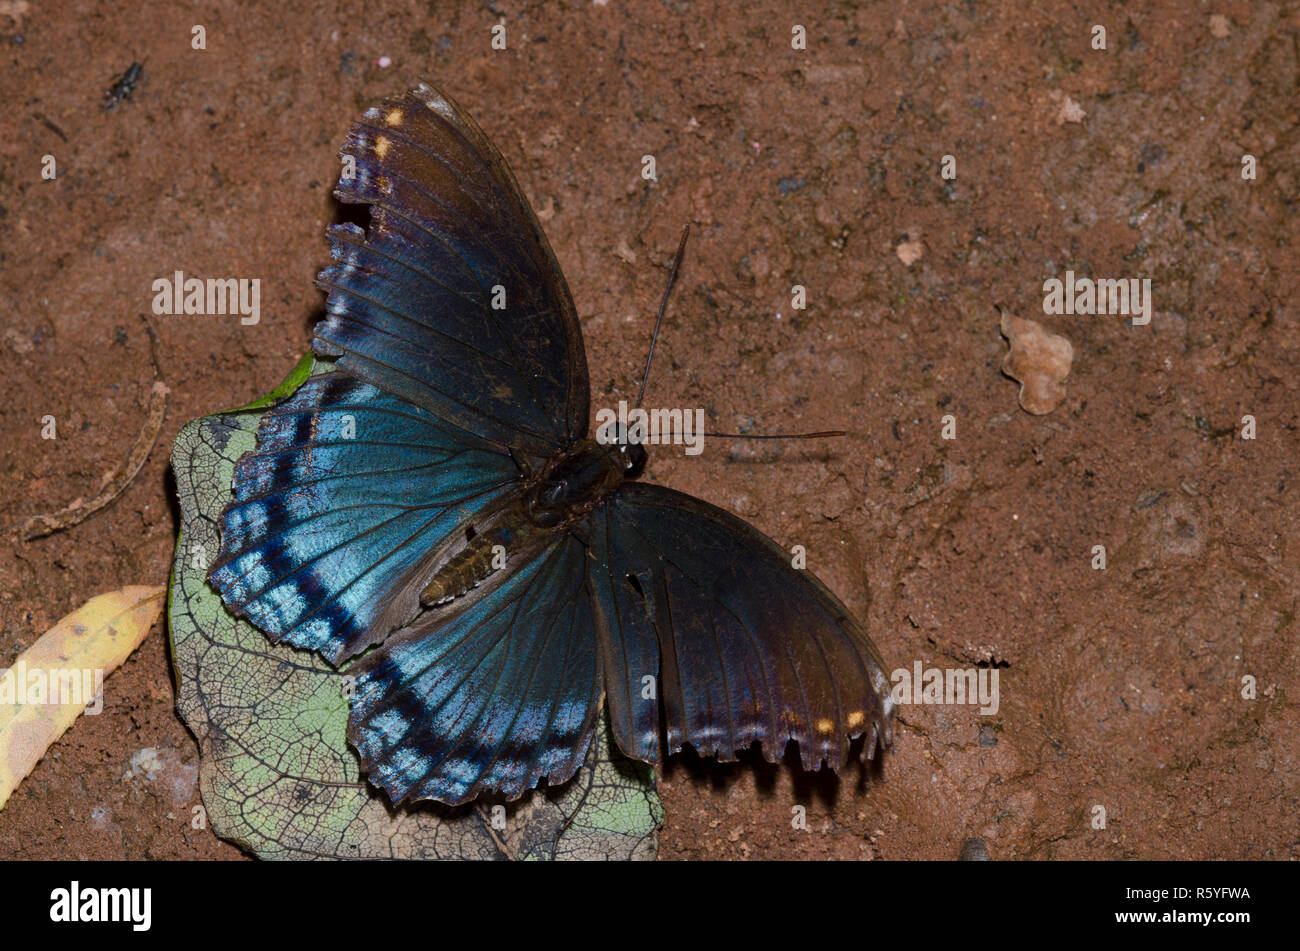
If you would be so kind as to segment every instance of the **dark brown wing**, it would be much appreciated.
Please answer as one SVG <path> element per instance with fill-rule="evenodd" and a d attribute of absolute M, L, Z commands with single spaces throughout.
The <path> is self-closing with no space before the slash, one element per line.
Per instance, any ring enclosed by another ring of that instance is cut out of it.
<path fill-rule="evenodd" d="M 698 499 L 658 486 L 627 482 L 594 515 L 591 540 L 592 576 L 610 719 L 616 741 L 626 754 L 648 762 L 658 759 L 661 699 L 669 753 L 689 743 L 702 753 L 727 760 L 756 741 L 769 761 L 780 760 L 790 739 L 798 743 L 804 769 L 844 765 L 851 738 L 866 734 L 865 755 L 891 743 L 893 706 L 885 666 L 869 637 L 828 589 L 808 572 L 792 568 L 790 554 L 744 521 Z"/>

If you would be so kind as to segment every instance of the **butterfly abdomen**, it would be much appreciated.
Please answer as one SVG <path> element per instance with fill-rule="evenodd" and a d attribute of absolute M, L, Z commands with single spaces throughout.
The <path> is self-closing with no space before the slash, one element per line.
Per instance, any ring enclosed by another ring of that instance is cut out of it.
<path fill-rule="evenodd" d="M 441 566 L 421 594 L 420 603 L 426 607 L 444 603 L 464 595 L 497 571 L 505 568 L 509 556 L 534 534 L 522 509 L 516 506 L 503 513 L 499 523 L 469 539 L 464 547 Z"/>
<path fill-rule="evenodd" d="M 534 543 L 544 541 L 572 521 L 585 515 L 623 480 L 619 455 L 592 441 L 581 441 L 551 462 L 514 504 L 494 518 L 491 525 L 469 539 L 464 547 L 441 566 L 421 594 L 421 604 L 426 607 L 447 602 L 469 592 L 494 572 L 504 568 L 510 554 Z"/>

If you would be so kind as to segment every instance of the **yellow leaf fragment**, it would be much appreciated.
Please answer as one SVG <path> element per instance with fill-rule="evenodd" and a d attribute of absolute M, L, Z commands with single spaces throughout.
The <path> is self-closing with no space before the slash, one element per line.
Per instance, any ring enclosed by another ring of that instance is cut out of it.
<path fill-rule="evenodd" d="M 102 678 L 119 666 L 139 645 L 162 612 L 165 590 L 159 586 L 131 586 L 95 597 L 57 623 L 18 657 L 11 668 L 0 670 L 0 808 L 48 749 L 88 707 L 93 713 L 102 708 Z"/>

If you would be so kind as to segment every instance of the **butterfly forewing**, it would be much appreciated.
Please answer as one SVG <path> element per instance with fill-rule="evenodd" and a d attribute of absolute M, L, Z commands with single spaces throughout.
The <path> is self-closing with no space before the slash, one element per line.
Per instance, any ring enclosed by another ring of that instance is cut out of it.
<path fill-rule="evenodd" d="M 338 374 L 315 379 L 264 419 L 257 452 L 242 460 L 235 474 L 235 500 L 222 516 L 222 546 L 210 576 L 227 604 L 273 636 L 339 661 L 378 641 L 413 615 L 428 556 L 519 487 L 518 459 L 552 454 L 586 431 L 589 396 L 580 331 L 567 287 L 544 236 L 504 162 L 476 125 L 440 92 L 426 85 L 371 109 L 348 133 L 345 170 L 336 193 L 342 201 L 372 205 L 368 230 L 347 223 L 330 229 L 334 262 L 319 278 L 330 294 L 314 342 L 319 353 L 338 356 Z M 499 288 L 504 307 L 492 307 Z"/>
<path fill-rule="evenodd" d="M 338 357 L 339 369 L 427 408 L 446 421 L 516 450 L 544 457 L 587 433 L 589 390 L 580 329 L 567 285 L 536 219 L 503 160 L 475 123 L 442 93 L 425 84 L 405 96 L 382 101 L 351 128 L 342 154 L 346 168 L 335 193 L 341 201 L 371 206 L 368 229 L 345 223 L 331 228 L 333 262 L 318 278 L 327 295 L 327 317 L 316 326 L 315 343 L 318 354 Z"/>
<path fill-rule="evenodd" d="M 388 632 L 380 619 L 395 614 L 406 620 L 416 607 L 411 595 L 404 606 L 393 603 L 403 578 L 418 566 L 434 541 L 451 533 L 516 490 L 518 471 L 509 457 L 465 432 L 446 426 L 428 411 L 338 372 L 311 376 L 289 400 L 267 411 L 259 427 L 257 450 L 241 457 L 234 472 L 234 497 L 221 516 L 221 549 L 208 574 L 227 605 L 277 640 L 318 651 L 333 662 L 352 655 Z"/>

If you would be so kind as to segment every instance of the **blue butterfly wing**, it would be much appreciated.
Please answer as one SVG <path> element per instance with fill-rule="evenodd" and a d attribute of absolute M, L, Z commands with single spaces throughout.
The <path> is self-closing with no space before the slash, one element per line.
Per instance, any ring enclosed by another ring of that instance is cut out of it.
<path fill-rule="evenodd" d="M 331 661 L 346 659 L 411 619 L 432 567 L 428 559 L 484 509 L 500 503 L 521 474 L 511 456 L 527 461 L 552 454 L 586 431 L 589 396 L 580 330 L 567 287 L 540 228 L 505 163 L 470 118 L 430 85 L 370 108 L 350 130 L 342 154 L 349 164 L 335 192 L 340 201 L 370 205 L 369 227 L 343 224 L 330 229 L 333 261 L 318 281 L 328 291 L 326 316 L 315 328 L 314 347 L 320 355 L 336 357 L 337 376 L 305 386 L 264 419 L 257 452 L 236 467 L 234 502 L 222 517 L 222 548 L 210 575 L 228 605 L 277 639 L 322 652 Z M 367 415 L 354 441 L 338 435 L 345 416 L 359 405 Z M 493 288 L 503 289 L 505 309 L 492 308 Z"/>
<path fill-rule="evenodd" d="M 788 552 L 739 518 L 693 497 L 654 484 L 626 483 L 594 512 L 591 532 L 592 578 L 609 716 L 615 741 L 627 755 L 652 763 L 658 759 L 662 734 L 672 754 L 688 743 L 701 753 L 727 760 L 757 741 L 769 762 L 781 759 L 790 740 L 798 743 L 803 769 L 844 765 L 852 738 L 866 734 L 865 755 L 891 741 L 893 705 L 885 666 L 870 638 L 829 590 L 807 571 L 793 569 Z"/>
<path fill-rule="evenodd" d="M 221 517 L 222 545 L 209 576 L 230 609 L 249 618 L 275 640 L 314 650 L 337 664 L 383 642 L 357 662 L 362 677 L 352 707 L 350 734 L 370 778 L 393 797 L 462 802 L 489 788 L 517 796 L 544 777 L 557 782 L 572 775 L 585 757 L 599 707 L 599 667 L 582 546 L 564 534 L 512 557 L 512 565 L 444 609 L 421 611 L 418 593 L 470 527 L 517 502 L 526 471 L 587 433 L 589 390 L 580 330 L 567 286 L 542 231 L 504 161 L 471 119 L 440 91 L 423 84 L 404 96 L 382 101 L 349 130 L 337 198 L 370 207 L 367 228 L 345 223 L 330 229 L 332 261 L 317 281 L 327 292 L 327 315 L 315 328 L 313 347 L 338 369 L 310 380 L 262 419 L 257 448 L 236 465 L 233 500 Z"/>
<path fill-rule="evenodd" d="M 419 582 L 426 577 L 417 569 L 442 540 L 517 490 L 518 469 L 510 457 L 468 433 L 450 427 L 427 410 L 340 372 L 311 376 L 289 399 L 267 411 L 259 427 L 257 449 L 240 458 L 234 473 L 234 498 L 221 515 L 221 549 L 208 574 L 231 611 L 247 617 L 274 640 L 317 651 L 334 663 L 353 655 L 411 618 L 418 605 Z"/>
<path fill-rule="evenodd" d="M 314 348 L 321 356 L 336 357 L 341 370 L 425 408 L 451 424 L 532 456 L 543 457 L 587 435 L 589 386 L 580 328 L 568 287 L 546 239 L 503 158 L 471 118 L 438 89 L 424 83 L 404 96 L 382 100 L 350 128 L 342 153 L 346 168 L 334 195 L 341 201 L 369 205 L 369 229 L 346 223 L 330 228 L 333 263 L 322 272 L 317 283 L 328 292 L 326 317 L 315 328 Z"/>
<path fill-rule="evenodd" d="M 582 764 L 593 736 L 600 703 L 601 674 L 587 574 L 588 550 L 574 535 L 562 533 L 540 551 L 518 556 L 523 566 L 497 579 L 485 593 L 449 620 L 435 613 L 392 635 L 381 649 L 361 659 L 353 669 L 359 672 L 350 714 L 349 739 L 359 753 L 369 781 L 384 790 L 394 803 L 431 798 L 449 804 L 462 804 L 488 791 L 515 799 L 544 778 L 554 784 L 568 780 Z"/>

